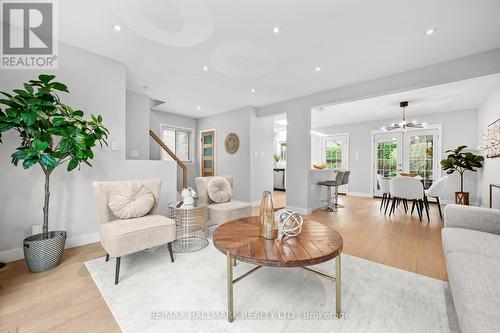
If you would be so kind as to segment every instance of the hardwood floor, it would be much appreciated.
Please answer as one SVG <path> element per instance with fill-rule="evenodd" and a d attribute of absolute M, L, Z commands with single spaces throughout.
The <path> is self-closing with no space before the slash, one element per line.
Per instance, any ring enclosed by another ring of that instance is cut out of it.
<path fill-rule="evenodd" d="M 29 332 L 120 332 L 119 328 L 83 263 L 91 259 L 106 255 L 98 242 L 66 250 L 61 265 L 47 272 L 30 274 L 22 260 L 10 263 L 0 271 L 0 333 Z M 307 217 L 337 229 L 344 237 L 344 253 L 387 265 L 439 279 L 447 280 L 447 276 L 441 244 L 441 229 L 443 224 L 439 217 L 436 206 L 431 204 L 431 222 L 420 222 L 417 216 L 405 215 L 401 207 L 390 219 L 379 211 L 379 199 L 340 196 L 339 202 L 346 206 L 334 213 L 327 213 L 317 210 Z M 286 197 L 284 192 L 273 192 L 275 207 L 285 206 Z M 256 207 L 254 213 L 259 211 Z"/>

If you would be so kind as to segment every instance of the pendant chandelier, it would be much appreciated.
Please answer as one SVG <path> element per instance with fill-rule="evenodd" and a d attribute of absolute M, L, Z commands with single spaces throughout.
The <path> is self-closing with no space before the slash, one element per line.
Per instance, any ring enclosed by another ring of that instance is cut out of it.
<path fill-rule="evenodd" d="M 389 125 L 391 126 L 382 127 L 382 130 L 386 131 L 390 131 L 400 129 L 406 132 L 407 128 L 422 128 L 426 127 L 426 123 L 420 123 L 415 120 L 411 121 L 407 121 L 406 118 L 406 108 L 408 105 L 408 101 L 404 101 L 400 102 L 400 104 L 401 109 L 402 107 L 403 116 L 402 121 L 398 123 L 393 123 Z"/>

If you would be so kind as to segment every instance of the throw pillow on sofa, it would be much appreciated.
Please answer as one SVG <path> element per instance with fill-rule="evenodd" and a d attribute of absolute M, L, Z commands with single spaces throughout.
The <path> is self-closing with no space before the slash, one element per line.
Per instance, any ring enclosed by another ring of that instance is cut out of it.
<path fill-rule="evenodd" d="M 118 190 L 110 193 L 108 203 L 108 205 L 113 215 L 120 219 L 130 219 L 142 217 L 149 213 L 155 204 L 155 200 L 152 191 L 141 184 L 135 184 L 134 183 L 124 186 Z"/>
<path fill-rule="evenodd" d="M 207 187 L 208 195 L 211 200 L 215 203 L 219 203 L 230 202 L 232 195 L 232 191 L 231 186 L 228 180 L 222 177 L 214 177 L 208 182 Z"/>

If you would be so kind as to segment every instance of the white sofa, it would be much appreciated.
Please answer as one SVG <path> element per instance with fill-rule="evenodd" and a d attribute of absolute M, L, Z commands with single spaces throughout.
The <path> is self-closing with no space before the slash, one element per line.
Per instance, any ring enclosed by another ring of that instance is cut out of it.
<path fill-rule="evenodd" d="M 209 197 L 207 187 L 208 183 L 213 177 L 196 177 L 195 180 L 198 195 L 200 200 L 208 202 L 208 217 L 210 226 L 217 225 L 233 220 L 251 216 L 252 212 L 252 207 L 250 203 L 233 200 L 225 203 L 214 203 Z M 226 176 L 214 176 L 217 177 L 222 177 L 228 180 L 233 190 L 233 177 L 228 175 Z"/>
<path fill-rule="evenodd" d="M 445 226 L 442 232 L 442 240 L 444 253 L 446 261 L 449 282 L 460 326 L 463 333 L 478 332 L 484 333 L 491 332 L 500 332 L 500 210 L 456 205 L 447 205 L 445 211 Z"/>

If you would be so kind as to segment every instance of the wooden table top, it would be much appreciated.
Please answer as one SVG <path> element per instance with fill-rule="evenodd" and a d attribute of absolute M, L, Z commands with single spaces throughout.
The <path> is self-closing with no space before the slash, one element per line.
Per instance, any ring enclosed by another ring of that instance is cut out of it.
<path fill-rule="evenodd" d="M 301 233 L 296 237 L 291 237 L 280 240 L 269 240 L 259 237 L 259 216 L 250 217 L 224 223 L 215 230 L 213 236 L 213 243 L 218 250 L 225 254 L 229 253 L 237 260 L 263 266 L 286 267 L 300 267 L 318 264 L 332 259 L 339 255 L 343 247 L 343 240 L 341 235 L 333 229 L 318 222 L 310 220 L 304 220 Z"/>

